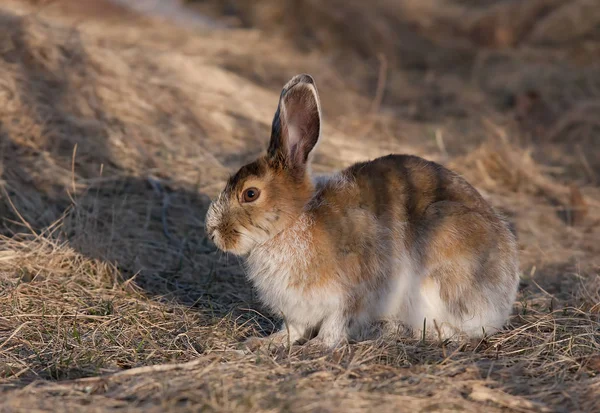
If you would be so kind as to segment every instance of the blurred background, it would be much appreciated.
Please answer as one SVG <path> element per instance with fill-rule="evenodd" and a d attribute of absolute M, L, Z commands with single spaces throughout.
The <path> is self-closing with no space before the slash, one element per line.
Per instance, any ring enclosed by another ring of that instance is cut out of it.
<path fill-rule="evenodd" d="M 220 255 L 204 236 L 204 215 L 210 199 L 220 190 L 229 175 L 265 150 L 280 90 L 291 76 L 305 71 L 315 77 L 323 104 L 324 134 L 315 159 L 315 171 L 328 172 L 393 152 L 416 154 L 441 163 L 462 174 L 511 221 L 519 237 L 522 277 L 517 313 L 530 310 L 532 319 L 515 317 L 513 324 L 524 331 L 546 319 L 536 312 L 568 305 L 596 320 L 600 303 L 600 5 L 597 0 L 187 0 L 3 0 L 0 5 L 0 234 L 0 292 L 0 361 L 10 390 L 34 379 L 74 378 L 167 361 L 186 361 L 215 349 L 228 348 L 251 330 L 272 330 L 272 318 L 256 314 L 261 310 L 237 258 Z M 597 330 L 590 327 L 567 348 L 555 346 L 551 357 L 529 365 L 526 373 L 510 370 L 516 361 L 507 353 L 505 374 L 545 378 L 540 388 L 522 387 L 517 380 L 503 386 L 504 392 L 539 399 L 541 392 L 563 406 L 589 406 L 583 393 L 577 405 L 564 392 L 578 390 L 579 372 L 598 348 Z M 554 333 L 538 328 L 537 335 L 513 337 L 502 345 L 517 348 L 547 344 Z M 35 317 L 42 307 L 48 315 L 86 313 L 85 322 L 66 318 L 57 323 Z M 552 387 L 550 378 L 565 375 L 564 387 Z M 561 334 L 573 335 L 567 320 Z M 2 337 L 13 340 L 2 349 Z"/>

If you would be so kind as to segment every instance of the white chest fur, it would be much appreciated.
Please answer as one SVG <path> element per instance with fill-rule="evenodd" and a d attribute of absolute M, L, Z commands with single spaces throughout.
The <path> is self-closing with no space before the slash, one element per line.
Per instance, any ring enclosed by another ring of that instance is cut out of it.
<path fill-rule="evenodd" d="M 314 325 L 320 322 L 325 316 L 341 306 L 341 297 L 333 292 L 331 288 L 326 288 L 317 290 L 304 288 L 304 280 L 309 276 L 308 269 L 315 253 L 313 246 L 311 228 L 314 223 L 308 215 L 303 214 L 294 225 L 269 241 L 259 246 L 252 251 L 247 260 L 248 275 L 258 292 L 262 302 L 274 312 L 288 320 L 308 326 Z"/>

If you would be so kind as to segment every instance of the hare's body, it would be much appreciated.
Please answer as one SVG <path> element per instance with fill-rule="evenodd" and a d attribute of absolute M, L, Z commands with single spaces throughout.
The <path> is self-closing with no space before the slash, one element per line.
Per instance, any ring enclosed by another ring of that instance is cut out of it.
<path fill-rule="evenodd" d="M 330 178 L 317 183 L 313 197 L 295 223 L 255 249 L 248 255 L 248 271 L 263 300 L 271 309 L 284 315 L 295 340 L 315 329 L 328 344 L 346 337 L 360 336 L 364 328 L 377 320 L 400 322 L 411 327 L 419 335 L 425 322 L 429 333 L 446 338 L 461 331 L 473 337 L 501 328 L 509 314 L 515 297 L 518 274 L 514 257 L 516 253 L 514 237 L 507 227 L 474 189 L 460 177 L 439 165 L 417 157 L 395 155 L 356 165 Z"/>
<path fill-rule="evenodd" d="M 348 338 L 358 338 L 374 321 L 383 320 L 404 324 L 420 335 L 425 324 L 427 334 L 447 338 L 459 333 L 475 336 L 500 329 L 507 320 L 516 294 L 518 279 L 516 242 L 508 227 L 474 188 L 456 174 L 437 164 L 415 156 L 393 155 L 354 165 L 332 177 L 313 180 L 308 171 L 309 156 L 320 136 L 320 110 L 314 81 L 308 76 L 297 76 L 285 86 L 274 121 L 271 141 L 267 155 L 241 168 L 211 207 L 207 216 L 207 232 L 220 248 L 247 257 L 248 274 L 266 305 L 285 319 L 286 326 L 272 338 L 281 342 L 292 342 L 315 335 L 326 345 L 333 346 Z"/>

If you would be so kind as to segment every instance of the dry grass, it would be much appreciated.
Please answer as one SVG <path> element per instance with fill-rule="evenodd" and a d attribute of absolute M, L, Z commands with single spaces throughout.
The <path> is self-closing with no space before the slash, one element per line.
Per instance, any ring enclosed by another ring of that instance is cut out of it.
<path fill-rule="evenodd" d="M 587 412 L 600 411 L 600 162 L 596 109 L 600 103 L 598 61 L 588 56 L 600 43 L 588 1 L 533 1 L 520 11 L 519 2 L 489 1 L 472 8 L 466 0 L 399 1 L 351 2 L 342 11 L 332 2 L 260 0 L 255 10 L 239 7 L 232 12 L 244 28 L 194 30 L 91 2 L 6 0 L 0 8 L 0 124 L 1 159 L 0 302 L 0 411 L 7 411 L 298 411 L 542 411 Z M 391 334 L 326 353 L 308 346 L 249 355 L 237 349 L 245 336 L 272 331 L 274 318 L 262 312 L 236 258 L 223 256 L 204 238 L 203 221 L 207 204 L 227 175 L 263 149 L 281 85 L 290 75 L 306 70 L 319 81 L 326 119 L 324 142 L 316 158 L 316 170 L 327 171 L 390 152 L 411 152 L 448 164 L 471 180 L 512 222 L 520 239 L 522 286 L 507 332 L 480 341 L 455 343 L 425 342 Z M 580 16 L 577 30 L 553 30 L 570 26 L 568 16 Z M 289 20 L 286 7 L 299 11 Z"/>

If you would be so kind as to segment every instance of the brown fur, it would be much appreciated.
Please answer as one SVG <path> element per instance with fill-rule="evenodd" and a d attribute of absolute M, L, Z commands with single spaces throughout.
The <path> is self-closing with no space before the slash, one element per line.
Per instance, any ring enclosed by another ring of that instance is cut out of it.
<path fill-rule="evenodd" d="M 497 282 L 494 272 L 475 271 L 471 272 L 453 270 L 444 264 L 459 258 L 474 262 L 474 266 L 486 267 L 477 260 L 499 260 L 510 259 L 514 253 L 514 249 L 502 247 L 504 242 L 513 238 L 510 232 L 476 190 L 459 176 L 438 164 L 414 156 L 391 155 L 376 160 L 351 166 L 340 174 L 357 183 L 343 190 L 330 186 L 318 189 L 308 208 L 315 215 L 317 238 L 327 237 L 323 245 L 337 245 L 333 255 L 344 270 L 344 283 L 353 284 L 369 281 L 376 281 L 377 275 L 372 272 L 380 267 L 370 262 L 378 257 L 377 244 L 383 242 L 404 242 L 406 249 L 419 258 L 430 274 L 425 280 L 436 279 L 440 282 L 442 298 L 448 303 L 452 303 L 456 312 L 464 312 L 470 295 L 463 293 L 480 282 Z M 366 209 L 386 228 L 394 228 L 397 223 L 407 224 L 404 240 L 397 236 L 376 233 L 377 227 L 363 216 Z M 322 272 L 321 277 L 336 275 Z"/>

